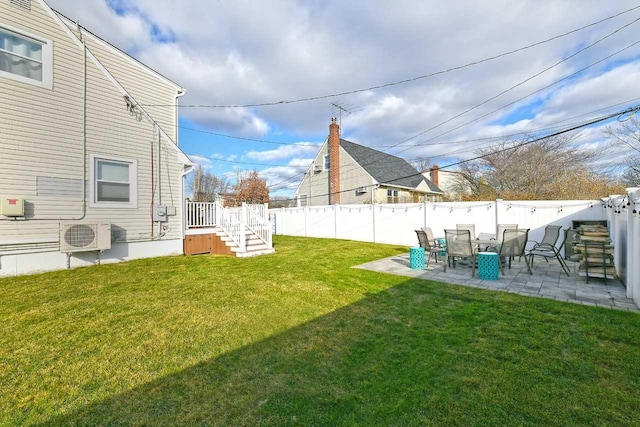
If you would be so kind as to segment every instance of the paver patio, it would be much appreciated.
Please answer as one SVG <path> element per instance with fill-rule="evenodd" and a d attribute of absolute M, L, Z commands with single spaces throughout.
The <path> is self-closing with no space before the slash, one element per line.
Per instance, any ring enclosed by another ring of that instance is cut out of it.
<path fill-rule="evenodd" d="M 626 288 L 619 279 L 607 280 L 606 285 L 602 279 L 590 279 L 590 283 L 586 284 L 586 279 L 577 274 L 572 263 L 568 263 L 571 273 L 569 277 L 563 272 L 558 262 L 554 260 L 546 262 L 542 259 L 536 259 L 532 268 L 533 275 L 528 274 L 524 260 L 514 259 L 511 269 L 504 267 L 505 275 L 500 274 L 500 280 L 484 280 L 471 276 L 471 268 L 463 266 L 449 267 L 444 273 L 444 263 L 442 259 L 437 263 L 432 260 L 426 270 L 419 270 L 411 269 L 409 265 L 409 253 L 371 262 L 353 267 L 362 269 L 441 282 L 479 288 L 520 294 L 526 296 L 546 298 L 561 301 L 635 312 L 640 313 L 640 309 L 635 304 L 632 299 L 626 297 Z"/>

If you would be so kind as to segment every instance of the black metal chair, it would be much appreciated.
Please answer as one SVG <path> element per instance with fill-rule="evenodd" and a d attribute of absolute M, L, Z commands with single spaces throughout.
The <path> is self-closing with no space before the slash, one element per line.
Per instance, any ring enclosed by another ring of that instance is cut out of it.
<path fill-rule="evenodd" d="M 472 264 L 472 278 L 475 274 L 476 262 L 476 253 L 472 244 L 470 230 L 445 230 L 447 261 L 452 260 L 454 269 L 455 267 L 455 258 L 471 258 Z M 447 263 L 444 264 L 444 271 L 446 272 Z"/>
<path fill-rule="evenodd" d="M 508 267 L 511 268 L 511 262 L 514 256 L 523 257 L 527 266 L 527 270 L 530 275 L 532 275 L 532 273 L 527 256 L 524 255 L 525 249 L 528 239 L 528 235 L 529 229 L 505 229 L 503 231 L 502 242 L 500 246 L 499 253 L 500 258 L 506 263 L 508 259 Z M 500 272 L 504 275 L 503 263 L 500 261 Z"/>
<path fill-rule="evenodd" d="M 570 276 L 570 270 L 560 255 L 560 252 L 567 239 L 565 238 L 558 249 L 555 245 L 560 235 L 561 226 L 548 225 L 545 229 L 545 233 L 541 242 L 535 242 L 535 244 L 528 253 L 529 259 L 529 265 L 533 267 L 533 260 L 535 256 L 541 256 L 548 262 L 549 258 L 556 258 L 567 276 Z"/>
<path fill-rule="evenodd" d="M 438 254 L 442 249 L 442 248 L 435 246 L 432 241 L 428 238 L 428 234 L 422 229 L 417 230 L 413 230 L 416 232 L 419 242 L 420 247 L 425 248 L 425 257 L 428 252 L 429 255 L 426 261 L 426 266 L 428 267 L 431 257 L 435 256 L 436 264 L 438 261 Z"/>

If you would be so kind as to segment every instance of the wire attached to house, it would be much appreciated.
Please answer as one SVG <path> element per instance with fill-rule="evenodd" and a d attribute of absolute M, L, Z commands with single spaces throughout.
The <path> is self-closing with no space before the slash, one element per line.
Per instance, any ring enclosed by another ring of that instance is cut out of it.
<path fill-rule="evenodd" d="M 463 160 L 445 165 L 439 167 L 439 170 L 447 169 L 462 164 L 482 159 L 489 156 L 500 153 L 517 149 L 521 147 L 535 143 L 546 139 L 551 138 L 608 120 L 628 114 L 637 113 L 640 109 L 640 104 L 615 113 L 614 113 L 594 119 L 588 122 L 555 132 L 529 141 L 525 141 L 517 144 L 477 156 L 469 159 Z M 343 193 L 355 191 L 356 187 L 338 191 L 315 195 L 312 197 L 323 197 Z M 422 176 L 422 173 L 418 172 L 412 174 L 395 178 L 386 183 L 392 183 L 400 180 L 417 176 Z M 288 199 L 282 199 L 282 201 L 292 201 L 296 198 L 290 198 Z"/>
<path fill-rule="evenodd" d="M 248 108 L 272 106 L 289 104 L 312 101 L 360 93 L 404 84 L 456 71 L 497 59 L 523 51 L 555 40 L 575 33 L 628 13 L 640 8 L 640 4 L 631 8 L 583 26 L 555 36 L 509 51 L 457 66 L 427 74 L 392 82 L 358 89 L 335 93 L 302 98 L 269 102 L 221 105 L 195 104 L 187 104 L 183 105 L 173 104 L 141 104 L 142 106 L 157 107 L 201 108 Z"/>

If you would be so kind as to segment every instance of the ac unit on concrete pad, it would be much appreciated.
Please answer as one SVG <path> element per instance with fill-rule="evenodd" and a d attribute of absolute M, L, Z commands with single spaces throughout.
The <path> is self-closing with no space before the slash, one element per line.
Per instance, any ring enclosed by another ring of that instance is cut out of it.
<path fill-rule="evenodd" d="M 103 251 L 111 248 L 111 224 L 107 222 L 92 223 L 88 222 L 80 223 L 60 223 L 60 251 L 64 253 L 91 251 Z"/>

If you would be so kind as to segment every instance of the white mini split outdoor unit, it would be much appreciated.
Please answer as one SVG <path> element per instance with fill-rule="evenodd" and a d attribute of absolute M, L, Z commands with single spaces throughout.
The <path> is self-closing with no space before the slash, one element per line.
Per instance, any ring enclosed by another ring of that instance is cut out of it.
<path fill-rule="evenodd" d="M 90 251 L 103 251 L 111 248 L 111 224 L 107 222 L 93 223 L 86 223 L 61 223 L 60 228 L 60 252 L 66 253 Z"/>

